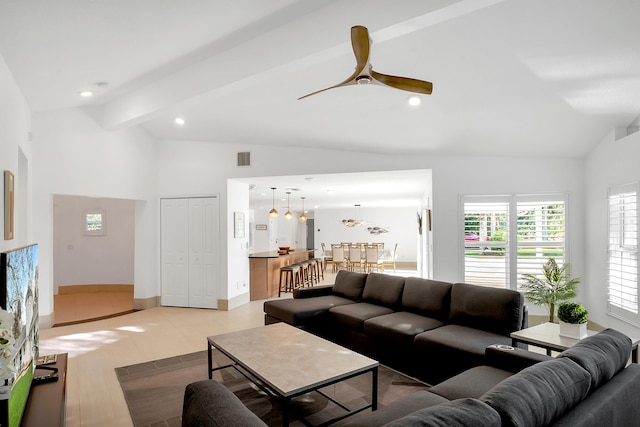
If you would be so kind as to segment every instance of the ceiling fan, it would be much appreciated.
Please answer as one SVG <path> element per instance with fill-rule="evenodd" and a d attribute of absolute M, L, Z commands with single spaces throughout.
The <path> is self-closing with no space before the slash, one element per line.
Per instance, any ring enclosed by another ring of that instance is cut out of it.
<path fill-rule="evenodd" d="M 354 54 L 356 58 L 356 68 L 354 73 L 346 80 L 338 84 L 306 95 L 298 98 L 300 100 L 330 89 L 358 84 L 376 84 L 412 92 L 424 94 L 431 94 L 433 84 L 429 82 L 410 78 L 387 75 L 379 73 L 373 70 L 369 61 L 371 41 L 369 37 L 369 33 L 367 28 L 363 26 L 355 26 L 351 28 L 351 38 Z"/>

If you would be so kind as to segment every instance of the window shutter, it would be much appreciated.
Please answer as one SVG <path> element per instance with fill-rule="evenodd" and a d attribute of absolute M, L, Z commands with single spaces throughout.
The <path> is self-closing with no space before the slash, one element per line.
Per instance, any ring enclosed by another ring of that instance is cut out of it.
<path fill-rule="evenodd" d="M 504 197 L 489 198 L 485 197 L 465 197 L 464 202 L 464 282 L 495 287 L 509 287 L 509 243 L 508 229 L 509 207 L 508 198 Z"/>
<path fill-rule="evenodd" d="M 637 184 L 630 184 L 610 189 L 609 193 L 608 244 L 608 307 L 610 313 L 636 324 L 640 323 L 638 304 L 638 194 Z"/>
<path fill-rule="evenodd" d="M 563 265 L 565 258 L 565 200 L 557 199 L 542 200 L 538 198 L 520 197 L 517 202 L 516 226 L 517 238 L 517 264 L 518 284 L 522 274 L 528 274 L 541 275 L 543 267 L 550 258 L 554 258 L 559 265 Z"/>

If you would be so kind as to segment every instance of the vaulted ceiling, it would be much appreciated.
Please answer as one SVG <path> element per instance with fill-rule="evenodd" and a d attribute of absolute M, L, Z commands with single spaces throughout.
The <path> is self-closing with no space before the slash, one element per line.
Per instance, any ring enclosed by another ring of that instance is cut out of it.
<path fill-rule="evenodd" d="M 640 114 L 639 0 L 401 0 L 347 0 L 337 1 L 285 0 L 164 0 L 20 1 L 0 0 L 0 52 L 34 112 L 71 107 L 93 107 L 102 112 L 106 130 L 138 125 L 159 139 L 194 140 L 329 148 L 337 150 L 436 155 L 535 156 L 583 157 L 614 127 L 628 127 Z M 350 41 L 350 26 L 367 26 L 373 43 L 371 61 L 376 71 L 434 82 L 433 95 L 422 95 L 420 107 L 407 106 L 408 92 L 371 85 L 332 89 L 301 101 L 296 98 L 345 80 L 354 71 L 355 61 Z M 78 96 L 85 89 L 95 93 L 89 99 Z M 176 116 L 186 120 L 182 127 L 173 122 Z"/>

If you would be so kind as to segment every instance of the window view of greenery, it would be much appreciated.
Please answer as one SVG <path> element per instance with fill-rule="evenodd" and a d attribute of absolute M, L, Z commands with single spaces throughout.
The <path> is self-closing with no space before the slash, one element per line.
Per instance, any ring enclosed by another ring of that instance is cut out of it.
<path fill-rule="evenodd" d="M 98 231 L 102 230 L 103 226 L 102 214 L 100 213 L 91 213 L 86 215 L 86 231 Z"/>
<path fill-rule="evenodd" d="M 467 197 L 464 202 L 464 274 L 465 282 L 497 287 L 516 288 L 522 274 L 541 274 L 543 266 L 549 258 L 555 258 L 560 265 L 564 262 L 565 252 L 565 204 L 563 200 L 547 200 L 543 201 L 514 197 L 494 198 L 495 201 L 484 201 L 480 198 Z"/>

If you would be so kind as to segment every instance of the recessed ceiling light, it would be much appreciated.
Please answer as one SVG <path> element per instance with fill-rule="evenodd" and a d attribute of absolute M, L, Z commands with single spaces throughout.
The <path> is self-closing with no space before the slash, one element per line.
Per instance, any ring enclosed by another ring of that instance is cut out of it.
<path fill-rule="evenodd" d="M 82 97 L 89 97 L 93 95 L 93 92 L 89 91 L 81 91 L 77 93 Z"/>
<path fill-rule="evenodd" d="M 185 124 L 185 120 L 184 119 L 180 117 L 176 117 L 175 119 L 175 123 L 178 125 L 183 125 Z"/>
<path fill-rule="evenodd" d="M 410 106 L 417 106 L 421 104 L 421 99 L 419 96 L 413 95 L 408 98 L 408 102 Z"/>

